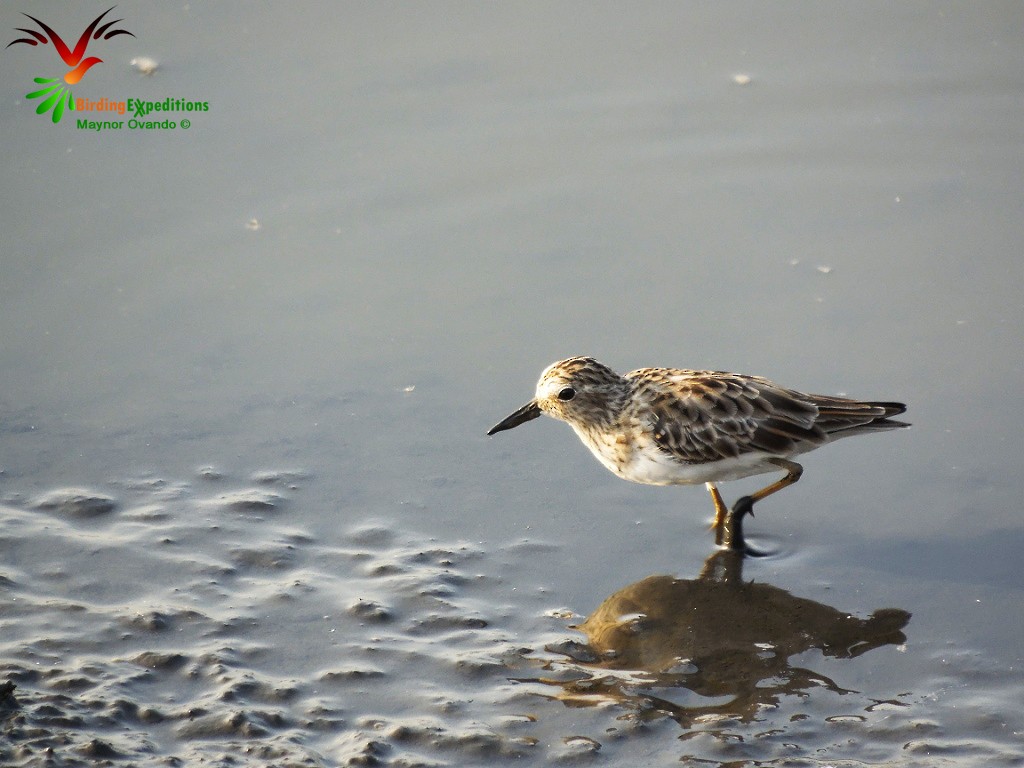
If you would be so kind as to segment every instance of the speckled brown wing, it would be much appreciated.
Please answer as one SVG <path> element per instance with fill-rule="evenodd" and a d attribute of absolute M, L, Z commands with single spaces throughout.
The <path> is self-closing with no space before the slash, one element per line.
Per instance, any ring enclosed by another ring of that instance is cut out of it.
<path fill-rule="evenodd" d="M 634 382 L 637 399 L 648 407 L 655 441 L 658 447 L 684 463 L 708 463 L 757 451 L 779 456 L 793 455 L 828 441 L 828 434 L 816 422 L 820 411 L 809 396 L 780 387 L 766 379 L 723 372 L 673 369 L 640 369 L 625 376 Z"/>

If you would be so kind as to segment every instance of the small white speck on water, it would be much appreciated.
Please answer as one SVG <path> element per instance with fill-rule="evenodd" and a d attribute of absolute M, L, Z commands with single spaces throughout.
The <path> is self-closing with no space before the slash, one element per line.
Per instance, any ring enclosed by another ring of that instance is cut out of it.
<path fill-rule="evenodd" d="M 563 619 L 571 616 L 572 612 L 567 609 L 549 609 L 542 614 L 547 617 Z"/>
<path fill-rule="evenodd" d="M 258 231 L 262 229 L 262 224 L 258 219 L 254 218 L 250 218 L 246 223 L 246 228 L 252 231 Z"/>
<path fill-rule="evenodd" d="M 899 203 L 901 202 L 901 198 L 900 196 L 897 196 L 894 198 L 894 202 Z"/>
<path fill-rule="evenodd" d="M 832 267 L 825 265 L 820 265 L 816 267 L 816 268 L 819 273 L 825 274 L 829 274 L 833 271 Z"/>
<path fill-rule="evenodd" d="M 796 258 L 791 258 L 788 262 L 788 266 L 794 267 L 800 264 L 800 259 Z"/>
<path fill-rule="evenodd" d="M 409 385 L 405 387 L 401 390 L 406 394 L 411 393 L 415 390 L 415 385 Z"/>
<path fill-rule="evenodd" d="M 738 73 L 733 75 L 732 79 L 734 84 L 743 86 L 748 85 L 753 81 L 750 75 L 745 73 Z"/>
<path fill-rule="evenodd" d="M 158 68 L 159 64 L 155 59 L 145 56 L 132 58 L 128 64 L 141 74 L 148 76 L 153 74 Z"/>

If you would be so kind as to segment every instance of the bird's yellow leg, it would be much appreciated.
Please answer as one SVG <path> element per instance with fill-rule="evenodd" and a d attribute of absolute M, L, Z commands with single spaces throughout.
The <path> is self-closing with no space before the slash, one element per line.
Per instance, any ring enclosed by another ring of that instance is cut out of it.
<path fill-rule="evenodd" d="M 717 531 L 721 530 L 725 523 L 728 514 L 728 510 L 717 488 L 714 483 L 708 482 L 706 486 L 712 498 L 715 508 L 715 520 L 711 527 Z"/>
<path fill-rule="evenodd" d="M 732 507 L 731 518 L 738 519 L 748 513 L 752 514 L 752 508 L 754 503 L 776 492 L 797 482 L 802 474 L 803 469 L 800 464 L 781 458 L 774 458 L 768 460 L 788 473 L 783 478 L 747 496 L 740 498 Z"/>
<path fill-rule="evenodd" d="M 742 519 L 748 513 L 752 514 L 753 504 L 758 501 L 798 481 L 803 471 L 802 465 L 785 459 L 778 458 L 768 460 L 773 464 L 786 471 L 786 476 L 750 495 L 740 498 L 734 505 L 731 511 L 721 527 L 716 530 L 716 544 L 740 552 L 753 552 L 746 547 L 742 529 Z"/>
<path fill-rule="evenodd" d="M 787 471 L 787 473 L 783 478 L 755 492 L 748 497 L 751 505 L 756 502 L 784 488 L 797 482 L 800 478 L 803 472 L 803 468 L 800 464 L 784 459 L 779 458 L 769 460 L 774 464 Z"/>

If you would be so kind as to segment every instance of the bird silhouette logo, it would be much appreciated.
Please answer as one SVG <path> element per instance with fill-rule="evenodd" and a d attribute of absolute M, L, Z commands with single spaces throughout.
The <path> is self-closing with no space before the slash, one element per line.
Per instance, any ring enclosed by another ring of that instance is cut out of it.
<path fill-rule="evenodd" d="M 33 21 L 43 32 L 27 28 L 15 28 L 29 36 L 13 40 L 5 47 L 9 48 L 15 44 L 44 45 L 51 42 L 62 60 L 71 69 L 61 78 L 35 77 L 34 82 L 46 87 L 25 95 L 27 99 L 43 98 L 35 112 L 40 115 L 52 110 L 52 123 L 59 123 L 65 110 L 75 111 L 75 102 L 69 86 L 76 85 L 93 66 L 103 62 L 100 58 L 93 56 L 85 58 L 86 51 L 91 41 L 101 39 L 107 40 L 120 35 L 135 35 L 124 29 L 111 29 L 123 19 L 109 21 L 100 25 L 105 16 L 117 6 L 113 6 L 99 16 L 85 29 L 72 50 L 56 32 L 43 22 L 28 14 L 22 14 Z"/>

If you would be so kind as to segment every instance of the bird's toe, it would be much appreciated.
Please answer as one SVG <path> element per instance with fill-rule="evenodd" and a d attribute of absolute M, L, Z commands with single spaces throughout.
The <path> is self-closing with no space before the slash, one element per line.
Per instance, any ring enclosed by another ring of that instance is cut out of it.
<path fill-rule="evenodd" d="M 749 496 L 743 496 L 734 503 L 731 512 L 734 517 L 741 518 L 745 515 L 749 514 L 753 517 L 753 508 L 754 500 Z"/>

